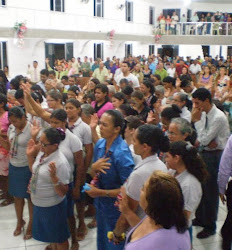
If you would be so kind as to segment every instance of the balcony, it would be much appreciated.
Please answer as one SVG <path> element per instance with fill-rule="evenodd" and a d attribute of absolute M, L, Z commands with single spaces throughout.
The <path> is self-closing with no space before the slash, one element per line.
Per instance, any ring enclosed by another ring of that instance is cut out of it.
<path fill-rule="evenodd" d="M 174 44 L 172 45 L 179 44 L 195 44 L 206 45 L 210 44 L 215 45 L 232 45 L 232 23 L 228 22 L 192 22 L 180 23 L 180 22 L 176 24 L 171 24 L 163 26 L 161 24 L 154 29 L 154 33 L 157 37 L 161 36 L 161 38 L 156 40 L 161 44 Z"/>

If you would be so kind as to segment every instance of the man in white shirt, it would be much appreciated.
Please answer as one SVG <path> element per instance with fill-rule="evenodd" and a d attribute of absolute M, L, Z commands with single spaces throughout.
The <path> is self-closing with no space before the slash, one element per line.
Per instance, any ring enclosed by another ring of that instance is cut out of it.
<path fill-rule="evenodd" d="M 187 94 L 189 100 L 192 100 L 192 94 L 198 89 L 190 82 L 192 81 L 187 80 L 183 80 L 180 85 L 181 91 L 182 91 L 186 94 Z"/>
<path fill-rule="evenodd" d="M 202 185 L 203 195 L 201 202 L 196 212 L 196 218 L 193 222 L 193 225 L 198 226 L 202 226 L 203 230 L 197 234 L 197 238 L 206 238 L 216 233 L 216 225 L 219 201 L 218 183 L 217 182 L 220 159 L 230 134 L 228 121 L 226 115 L 212 103 L 211 93 L 206 88 L 198 88 L 193 94 L 193 99 L 192 122 L 194 123 L 197 133 L 197 140 L 200 146 L 199 149 L 201 155 L 206 165 L 207 170 L 209 174 L 207 181 Z"/>
<path fill-rule="evenodd" d="M 120 86 L 120 80 L 124 78 L 126 78 L 129 82 L 129 83 L 135 90 L 139 90 L 139 85 L 140 87 L 139 83 L 138 78 L 131 73 L 130 72 L 130 67 L 129 63 L 124 61 L 122 64 L 121 69 L 122 73 L 115 78 L 115 80 L 118 86 Z"/>
<path fill-rule="evenodd" d="M 40 81 L 36 84 L 38 85 L 42 88 L 44 92 L 46 92 L 45 85 L 46 80 L 48 79 L 49 71 L 46 69 L 44 69 L 40 71 Z"/>
<path fill-rule="evenodd" d="M 177 22 L 179 22 L 179 18 L 176 13 L 177 12 L 173 12 L 173 14 L 171 18 L 172 19 L 172 23 L 174 26 L 174 33 L 176 36 L 176 30 Z"/>
<path fill-rule="evenodd" d="M 189 122 L 191 122 L 191 113 L 187 108 L 186 106 L 187 102 L 187 95 L 181 92 L 178 92 L 174 94 L 173 99 L 173 103 L 175 104 L 181 109 L 182 113 L 181 112 L 180 117 L 185 119 Z"/>
<path fill-rule="evenodd" d="M 202 69 L 201 70 L 201 66 L 198 64 L 198 60 L 195 59 L 193 62 L 193 64 L 191 64 L 189 68 L 189 72 L 191 75 L 193 81 L 195 84 L 198 80 L 199 73 L 200 73 Z"/>
<path fill-rule="evenodd" d="M 40 78 L 40 71 L 38 67 L 38 63 L 37 61 L 33 61 L 33 67 L 32 69 L 29 63 L 27 73 L 28 74 L 32 83 L 34 84 L 38 82 L 39 82 Z"/>

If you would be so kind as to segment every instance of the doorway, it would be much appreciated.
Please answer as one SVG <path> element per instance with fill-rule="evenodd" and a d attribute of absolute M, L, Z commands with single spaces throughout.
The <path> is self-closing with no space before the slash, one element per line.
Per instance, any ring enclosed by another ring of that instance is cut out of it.
<path fill-rule="evenodd" d="M 158 55 L 159 53 L 161 57 L 164 58 L 164 56 L 168 56 L 172 58 L 178 56 L 179 52 L 179 46 L 177 45 L 178 46 L 174 45 L 163 45 L 161 49 L 160 47 L 158 50 Z"/>
<path fill-rule="evenodd" d="M 203 54 L 205 58 L 207 55 L 207 58 L 210 54 L 210 46 L 202 46 Z"/>
<path fill-rule="evenodd" d="M 171 18 L 173 14 L 173 12 L 177 12 L 176 13 L 179 18 L 180 21 L 180 15 L 181 9 L 163 9 L 163 14 L 166 18 L 168 14 Z"/>

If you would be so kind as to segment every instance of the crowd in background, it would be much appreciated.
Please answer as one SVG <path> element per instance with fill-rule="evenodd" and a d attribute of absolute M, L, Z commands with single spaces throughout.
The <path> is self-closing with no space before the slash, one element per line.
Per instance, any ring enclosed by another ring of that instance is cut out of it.
<path fill-rule="evenodd" d="M 184 34 L 193 35 L 201 35 L 205 34 L 210 35 L 232 35 L 232 14 L 226 12 L 224 13 L 218 11 L 214 13 L 200 14 L 200 15 L 196 12 L 188 19 L 184 13 L 180 18 L 175 11 L 173 14 L 165 16 L 162 12 L 157 19 L 158 27 L 156 32 L 162 35 L 168 35 L 179 34 L 186 35 Z M 187 22 L 193 23 L 188 25 Z"/>
<path fill-rule="evenodd" d="M 71 250 L 79 249 L 78 241 L 83 240 L 91 228 L 97 227 L 97 246 L 98 250 L 111 249 L 157 249 L 161 250 L 178 249 L 191 249 L 192 235 L 192 226 L 201 226 L 202 230 L 196 235 L 200 239 L 206 238 L 216 233 L 216 226 L 219 198 L 224 202 L 231 199 L 231 183 L 227 186 L 232 170 L 231 144 L 232 116 L 232 55 L 225 58 L 206 56 L 202 58 L 163 57 L 156 55 L 134 57 L 130 55 L 122 60 L 115 57 L 104 60 L 97 58 L 73 58 L 68 61 L 63 59 L 52 62 L 46 57 L 45 66 L 42 70 L 37 61 L 33 61 L 33 66 L 29 65 L 25 76 L 19 75 L 10 79 L 9 68 L 0 71 L 0 183 L 2 201 L 0 207 L 14 203 L 16 211 L 17 223 L 14 236 L 21 235 L 25 222 L 23 218 L 24 199 L 28 200 L 30 220 L 25 231 L 24 239 L 28 240 L 32 238 L 49 244 L 46 249 L 69 249 L 68 237 L 71 237 Z M 223 249 L 230 249 L 231 241 L 231 209 L 229 206 L 228 217 L 222 229 Z M 90 216 L 94 219 L 86 226 L 84 216 Z M 78 225 L 76 228 L 76 210 L 78 219 Z"/>

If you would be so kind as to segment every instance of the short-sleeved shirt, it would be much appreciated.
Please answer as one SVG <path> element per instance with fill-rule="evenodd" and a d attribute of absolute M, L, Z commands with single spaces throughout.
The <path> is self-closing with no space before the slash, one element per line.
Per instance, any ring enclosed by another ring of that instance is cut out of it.
<path fill-rule="evenodd" d="M 98 140 L 95 146 L 94 151 L 94 162 L 101 158 L 105 158 L 110 157 L 109 163 L 111 163 L 110 169 L 106 170 L 106 174 L 101 173 L 99 177 L 99 188 L 107 190 L 116 189 L 120 188 L 127 179 L 131 173 L 134 167 L 134 162 L 129 148 L 125 141 L 119 135 L 114 141 L 111 146 L 108 152 L 105 154 L 106 146 L 106 140 L 102 139 Z M 116 198 L 104 197 L 99 197 L 95 199 L 95 203 L 96 207 L 106 214 L 113 217 L 115 212 L 118 216 L 118 209 L 114 205 Z"/>
<path fill-rule="evenodd" d="M 64 155 L 68 161 L 70 168 L 70 182 L 74 181 L 73 180 L 74 164 L 74 153 L 75 153 L 82 150 L 82 144 L 79 138 L 74 134 L 67 129 L 65 132 L 66 136 L 64 140 L 59 144 L 59 148 L 60 150 Z"/>
<path fill-rule="evenodd" d="M 106 78 L 109 74 L 108 71 L 105 67 L 101 70 L 98 68 L 94 70 L 92 77 L 96 78 L 101 82 L 99 83 L 103 83 L 105 80 L 105 76 Z"/>
<path fill-rule="evenodd" d="M 179 183 L 181 187 L 184 198 L 184 209 L 191 212 L 191 214 L 188 222 L 189 226 L 189 228 L 192 224 L 192 220 L 195 216 L 195 212 L 200 202 L 202 195 L 202 189 L 201 184 L 196 177 L 191 174 L 186 170 L 180 174 L 176 176 L 175 175 L 176 171 L 174 170 L 169 170 L 169 173 L 176 178 Z"/>
<path fill-rule="evenodd" d="M 142 187 L 146 181 L 151 175 L 154 171 L 159 170 L 165 172 L 167 172 L 167 168 L 165 164 L 159 159 L 157 155 L 154 155 L 147 157 L 141 161 L 139 163 L 134 169 L 130 176 L 125 184 L 126 192 L 128 196 L 134 200 L 139 201 L 140 199 L 140 192 Z M 140 218 L 144 218 L 145 214 L 141 207 L 139 206 L 137 211 L 136 212 L 136 213 Z"/>
<path fill-rule="evenodd" d="M 112 103 L 111 102 L 107 102 L 100 107 L 100 109 L 96 110 L 96 108 L 97 102 L 95 101 L 94 100 L 91 104 L 91 105 L 95 110 L 97 113 L 99 120 L 105 111 L 114 109 L 114 107 Z"/>
<path fill-rule="evenodd" d="M 139 88 L 140 87 L 138 78 L 134 75 L 131 72 L 128 76 L 124 76 L 122 72 L 121 74 L 116 77 L 115 76 L 115 81 L 116 81 L 118 86 L 120 86 L 120 80 L 123 79 L 127 79 L 129 83 L 131 86 L 131 87 L 135 88 Z"/>
<path fill-rule="evenodd" d="M 23 167 L 28 166 L 28 161 L 26 153 L 26 150 L 28 142 L 31 138 L 30 127 L 31 125 L 28 121 L 22 132 L 20 132 L 17 136 L 16 128 L 12 125 L 9 126 L 8 132 L 7 132 L 10 143 L 10 162 L 13 166 L 18 167 Z"/>
<path fill-rule="evenodd" d="M 41 157 L 45 154 L 43 152 L 39 152 L 34 163 L 32 167 L 32 174 L 38 173 L 38 178 L 36 178 L 35 193 L 32 192 L 31 195 L 32 203 L 37 206 L 42 207 L 49 207 L 54 206 L 60 203 L 66 196 L 60 197 L 55 191 L 54 185 L 51 180 L 49 169 L 49 162 L 55 162 L 56 166 L 56 173 L 58 178 L 60 182 L 64 184 L 68 184 L 70 179 L 70 167 L 68 162 L 66 158 L 59 149 L 58 149 L 47 157 L 43 159 L 40 164 Z"/>
<path fill-rule="evenodd" d="M 190 250 L 191 246 L 189 232 L 185 230 L 185 233 L 178 233 L 177 229 L 174 227 L 167 229 L 162 228 L 154 231 L 143 237 L 139 239 L 132 242 L 128 242 L 128 240 L 131 236 L 135 230 L 142 222 L 142 221 L 128 233 L 126 242 L 124 250 L 129 250 L 141 249 L 146 250 Z"/>
<path fill-rule="evenodd" d="M 83 145 L 91 144 L 92 142 L 92 137 L 91 130 L 90 126 L 83 122 L 81 118 L 78 118 L 76 122 L 74 124 L 70 129 L 81 141 Z"/>

